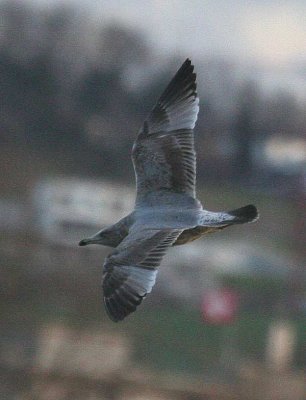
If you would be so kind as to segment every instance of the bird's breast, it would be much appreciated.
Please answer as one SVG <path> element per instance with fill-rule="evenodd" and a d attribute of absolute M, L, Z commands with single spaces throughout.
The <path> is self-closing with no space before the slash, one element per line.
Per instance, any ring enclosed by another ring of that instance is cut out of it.
<path fill-rule="evenodd" d="M 144 209 L 136 213 L 136 223 L 138 223 L 149 228 L 158 229 L 186 229 L 191 228 L 197 226 L 200 216 L 200 212 L 196 210 L 188 210 L 180 208 L 176 208 L 162 207 L 159 208 L 155 207 Z"/>

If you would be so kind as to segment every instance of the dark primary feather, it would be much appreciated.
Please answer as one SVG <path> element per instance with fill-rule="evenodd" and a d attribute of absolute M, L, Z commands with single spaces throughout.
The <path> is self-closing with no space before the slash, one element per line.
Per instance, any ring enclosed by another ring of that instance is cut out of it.
<path fill-rule="evenodd" d="M 137 195 L 138 205 L 149 191 L 164 189 L 195 196 L 196 160 L 196 154 L 194 148 L 194 138 L 193 129 L 196 121 L 199 108 L 196 90 L 196 77 L 192 63 L 187 59 L 169 84 L 145 122 L 134 144 L 132 155 L 136 175 Z"/>
<path fill-rule="evenodd" d="M 128 315 L 135 310 L 145 296 L 150 293 L 155 283 L 157 272 L 156 268 L 160 265 L 161 260 L 169 246 L 171 246 L 181 232 L 177 230 L 168 230 L 162 231 L 139 228 L 133 229 L 117 248 L 105 261 L 102 287 L 103 289 L 104 303 L 109 317 L 116 322 L 123 319 Z"/>
<path fill-rule="evenodd" d="M 136 266 L 117 266 L 105 266 L 105 268 L 103 279 L 104 303 L 108 316 L 115 322 L 122 320 L 128 315 L 136 310 L 137 306 L 141 303 L 143 298 L 150 292 L 155 282 L 157 271 L 156 269 L 146 269 Z"/>
<path fill-rule="evenodd" d="M 199 109 L 198 102 L 198 98 L 196 90 L 196 75 L 194 72 L 194 67 L 189 59 L 187 59 L 177 72 L 166 88 L 151 112 L 146 121 L 147 125 L 147 133 L 150 134 L 156 132 L 167 132 L 179 129 L 193 129 L 196 121 Z"/>

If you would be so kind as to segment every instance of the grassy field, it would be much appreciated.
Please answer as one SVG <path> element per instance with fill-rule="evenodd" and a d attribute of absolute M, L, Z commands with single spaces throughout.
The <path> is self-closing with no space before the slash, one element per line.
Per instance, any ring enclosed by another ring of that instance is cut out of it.
<path fill-rule="evenodd" d="M 269 326 L 275 319 L 275 315 L 263 315 L 259 313 L 241 313 L 234 324 L 221 326 L 206 325 L 202 320 L 200 312 L 194 309 L 183 308 L 177 309 L 168 308 L 167 306 L 157 309 L 151 309 L 147 312 L 139 313 L 118 328 L 124 332 L 128 332 L 134 343 L 134 359 L 141 364 L 147 365 L 159 371 L 168 370 L 193 374 L 209 373 L 218 368 L 224 356 L 233 355 L 232 363 L 239 359 L 263 361 L 264 359 L 267 335 Z M 297 366 L 305 367 L 305 360 L 301 354 L 305 354 L 306 333 L 305 331 L 306 317 L 292 320 L 298 339 L 295 354 L 295 362 Z M 229 365 L 232 360 L 228 360 Z"/>

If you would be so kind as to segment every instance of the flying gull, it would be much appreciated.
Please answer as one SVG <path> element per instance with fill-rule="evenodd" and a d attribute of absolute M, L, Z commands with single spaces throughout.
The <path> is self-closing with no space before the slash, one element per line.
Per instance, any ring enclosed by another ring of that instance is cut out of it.
<path fill-rule="evenodd" d="M 194 129 L 199 109 L 199 100 L 196 89 L 196 75 L 191 61 L 187 59 L 166 88 L 141 128 L 132 149 L 132 159 L 135 171 L 137 192 L 134 210 L 128 215 L 115 224 L 100 231 L 91 237 L 81 240 L 79 245 L 98 244 L 116 248 L 106 259 L 103 266 L 103 280 L 102 284 L 104 303 L 108 316 L 114 321 L 122 320 L 136 309 L 146 295 L 151 292 L 156 280 L 157 270 L 165 253 L 170 246 L 181 245 L 197 239 L 203 235 L 236 224 L 241 224 L 254 221 L 259 217 L 255 205 L 249 205 L 227 212 L 213 212 L 205 210 L 196 196 L 195 186 L 196 180 L 196 155 L 194 147 Z"/>

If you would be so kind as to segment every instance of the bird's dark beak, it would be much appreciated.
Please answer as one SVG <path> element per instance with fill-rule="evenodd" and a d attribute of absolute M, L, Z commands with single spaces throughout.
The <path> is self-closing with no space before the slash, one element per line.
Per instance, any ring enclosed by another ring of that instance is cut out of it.
<path fill-rule="evenodd" d="M 91 244 L 99 244 L 101 237 L 99 231 L 98 233 L 94 235 L 84 239 L 79 242 L 79 246 L 83 246 Z"/>

